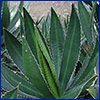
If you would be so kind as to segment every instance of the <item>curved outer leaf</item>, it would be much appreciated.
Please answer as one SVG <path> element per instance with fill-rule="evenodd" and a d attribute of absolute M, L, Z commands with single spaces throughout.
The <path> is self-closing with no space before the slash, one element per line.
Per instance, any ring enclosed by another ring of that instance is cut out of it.
<path fill-rule="evenodd" d="M 75 79 L 74 78 L 74 82 L 72 86 L 76 86 L 74 85 L 81 83 L 79 82 L 83 83 L 81 82 L 88 80 L 90 78 L 89 75 L 94 69 L 94 68 L 96 65 L 98 59 L 99 53 L 99 43 L 100 42 L 96 41 L 96 45 L 93 53 L 91 57 L 89 57 L 87 56 L 84 61 L 82 67 L 79 71 Z"/>
<path fill-rule="evenodd" d="M 11 91 L 6 94 L 5 95 L 2 99 L 17 99 L 18 87 L 15 88 L 15 89 Z"/>
<path fill-rule="evenodd" d="M 47 99 L 53 98 L 50 92 L 49 93 L 49 89 L 48 89 L 44 80 L 39 69 L 39 66 L 36 60 L 29 47 L 25 39 L 23 37 L 23 59 L 24 67 L 26 74 L 27 75 L 29 79 L 36 88 L 42 93 L 44 94 L 42 95 L 46 96 L 43 98 L 49 98 Z"/>
<path fill-rule="evenodd" d="M 29 82 L 25 80 L 16 74 L 14 73 L 10 70 L 4 66 L 2 66 L 1 69 L 1 73 L 6 80 L 12 87 L 16 87 L 19 83 L 21 83 L 20 86 L 19 90 L 30 95 L 40 97 L 41 99 L 42 95 L 35 87 L 34 89 L 34 85 L 33 85 Z"/>
<path fill-rule="evenodd" d="M 94 76 L 90 78 L 90 79 L 83 83 L 74 87 L 67 91 L 66 92 L 64 95 L 64 96 L 61 97 L 61 99 L 76 99 L 79 95 L 83 89 L 88 83 L 92 81 L 93 83 L 94 79 L 98 76 L 96 75 L 94 75 Z"/>
<path fill-rule="evenodd" d="M 61 60 L 63 50 L 64 38 L 64 32 L 61 24 L 60 21 L 55 12 L 52 7 L 51 9 L 51 20 L 50 35 L 50 45 L 51 53 L 53 57 L 54 62 L 56 71 L 59 77 L 60 70 Z"/>
<path fill-rule="evenodd" d="M 40 48 L 38 44 L 38 50 L 40 65 L 45 78 L 50 89 L 52 93 L 56 99 L 59 98 L 60 95 L 58 86 L 57 85 L 55 81 L 54 77 L 50 68 L 50 66 L 48 62 Z"/>
<path fill-rule="evenodd" d="M 83 3 L 85 2 L 79 1 L 78 4 L 79 15 L 82 27 L 82 29 L 90 45 L 92 43 L 92 39 L 91 28 L 91 20 L 90 15 L 87 9 L 85 4 Z"/>
<path fill-rule="evenodd" d="M 24 73 L 23 65 L 22 60 L 22 45 L 20 43 L 11 33 L 4 29 L 5 37 L 5 41 L 6 47 L 8 51 L 9 54 L 15 63 L 19 68 L 19 70 L 20 68 L 23 73 Z"/>
<path fill-rule="evenodd" d="M 62 60 L 61 67 L 60 76 L 59 81 L 60 79 L 60 83 L 64 90 L 65 90 L 68 83 L 68 81 L 69 81 L 73 71 L 74 71 L 76 61 L 78 60 L 79 51 L 80 49 L 79 50 L 80 46 L 80 25 L 78 17 L 75 10 L 74 5 L 72 5 L 72 12 L 70 21 L 68 31 L 65 42 L 63 55 Z"/>

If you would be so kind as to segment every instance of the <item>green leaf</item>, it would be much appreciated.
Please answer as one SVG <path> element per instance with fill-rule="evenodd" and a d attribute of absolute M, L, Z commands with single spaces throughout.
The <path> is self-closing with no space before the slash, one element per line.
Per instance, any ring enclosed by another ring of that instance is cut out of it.
<path fill-rule="evenodd" d="M 46 85 L 45 81 L 42 76 L 42 74 L 39 69 L 40 69 L 35 57 L 32 53 L 31 48 L 30 50 L 29 46 L 24 38 L 23 39 L 23 57 L 24 69 L 26 73 L 27 76 L 31 82 L 40 92 L 44 94 L 45 97 L 43 98 L 53 98 L 49 90 Z"/>
<path fill-rule="evenodd" d="M 40 98 L 28 96 L 21 94 L 22 95 L 18 94 L 18 99 L 40 99 Z"/>
<path fill-rule="evenodd" d="M 95 99 L 99 99 L 99 85 L 96 85 L 92 86 L 88 89 L 87 90 L 91 96 Z"/>
<path fill-rule="evenodd" d="M 90 78 L 89 75 L 89 73 L 90 75 L 92 71 L 93 73 L 94 68 L 96 65 L 99 54 L 99 43 L 100 42 L 96 41 L 96 45 L 93 53 L 91 57 L 87 56 L 86 57 L 83 62 L 82 68 L 80 69 L 77 75 L 74 80 L 73 86 L 75 86 L 75 85 L 80 83 L 81 81 L 81 84 L 84 80 L 85 81 Z"/>
<path fill-rule="evenodd" d="M 88 91 L 93 98 L 96 99 L 97 99 L 96 89 L 94 87 L 90 87 L 88 90 Z"/>
<path fill-rule="evenodd" d="M 66 94 L 65 92 L 64 96 L 61 97 L 61 99 L 76 99 L 79 95 L 83 89 L 85 85 L 86 86 L 90 81 L 93 81 L 97 76 L 96 75 L 94 76 L 87 81 L 83 83 L 72 88 L 66 91 Z"/>
<path fill-rule="evenodd" d="M 94 25 L 95 22 L 94 17 L 96 12 L 97 2 L 98 1 L 94 1 L 94 3 L 91 16 L 90 15 L 91 19 L 91 25 L 90 23 L 91 27 L 90 25 L 92 37 L 92 39 L 95 46 L 96 38 L 95 37 L 96 33 L 94 27 L 95 23 Z"/>
<path fill-rule="evenodd" d="M 27 9 L 23 8 L 24 18 L 24 22 L 25 32 L 25 36 L 28 43 L 32 51 L 32 52 L 36 58 L 37 59 L 36 45 L 36 39 L 34 27 L 33 22 L 34 24 L 34 22 L 29 14 L 26 10 Z"/>
<path fill-rule="evenodd" d="M 77 86 L 73 88 L 66 92 L 64 96 L 61 97 L 61 99 L 75 99 L 80 93 L 83 87 L 83 83 L 82 85 Z"/>
<path fill-rule="evenodd" d="M 38 35 L 38 38 L 37 38 L 41 43 L 44 47 L 45 45 L 46 50 L 47 49 L 46 44 L 44 38 L 40 32 L 38 28 L 39 34 L 37 31 L 37 34 L 35 28 L 33 24 L 34 22 L 29 14 L 26 10 L 27 9 L 23 8 L 24 16 L 24 20 L 25 32 L 25 36 L 28 43 L 32 51 L 32 52 L 37 60 L 39 60 L 37 58 L 37 54 L 36 41 L 36 35 Z M 49 52 L 48 49 L 47 52 Z"/>
<path fill-rule="evenodd" d="M 17 35 L 20 34 L 20 26 L 17 28 L 12 32 L 10 31 L 15 37 L 19 36 Z"/>
<path fill-rule="evenodd" d="M 19 98 L 19 97 L 23 97 L 23 99 L 27 98 L 25 99 L 31 99 L 38 98 L 39 100 L 40 97 L 33 96 L 25 93 L 21 91 L 18 92 L 18 100 Z"/>
<path fill-rule="evenodd" d="M 20 30 L 21 36 L 25 34 L 24 29 L 25 31 L 24 24 L 24 19 L 20 11 L 19 11 L 20 23 Z"/>
<path fill-rule="evenodd" d="M 1 88 L 6 89 L 8 91 L 14 88 L 6 81 L 6 80 L 2 74 L 1 75 Z"/>
<path fill-rule="evenodd" d="M 67 14 L 67 19 L 64 18 L 64 23 L 65 33 L 67 34 L 69 22 L 69 18 Z"/>
<path fill-rule="evenodd" d="M 61 23 L 60 22 L 60 21 L 55 12 L 52 7 L 51 9 L 51 20 L 50 35 L 50 45 L 51 53 L 53 57 L 53 59 L 55 66 L 56 71 L 58 76 L 59 76 L 60 71 L 61 59 L 63 50 L 64 38 L 64 34 Z"/>
<path fill-rule="evenodd" d="M 99 42 L 100 41 L 96 40 L 95 48 L 90 60 L 87 67 L 82 76 L 82 80 L 83 79 L 91 73 L 94 69 L 94 67 L 96 67 L 97 62 L 99 55 Z"/>
<path fill-rule="evenodd" d="M 45 41 L 45 40 L 37 27 L 35 27 L 36 38 L 41 49 L 41 52 L 42 50 L 45 57 L 48 61 L 48 64 L 51 66 L 49 66 L 54 78 L 55 78 L 55 82 L 59 85 L 57 74 L 55 70 L 54 65 L 51 59 L 51 54 L 50 56 L 49 50 Z M 38 45 L 37 46 L 38 48 Z M 38 52 L 38 49 L 37 50 Z"/>
<path fill-rule="evenodd" d="M 59 89 L 55 81 L 55 79 L 50 68 L 50 66 L 47 59 L 45 57 L 38 44 L 38 50 L 39 58 L 40 66 L 42 70 L 44 76 L 50 89 L 52 93 L 56 99 L 59 98 L 60 93 L 59 95 Z"/>
<path fill-rule="evenodd" d="M 4 97 L 1 99 L 17 99 L 18 88 L 20 87 L 16 87 L 15 89 L 11 91 L 6 93 Z"/>
<path fill-rule="evenodd" d="M 77 83 L 82 82 L 80 81 L 84 79 L 85 78 L 80 78 L 86 69 L 86 67 L 87 67 L 90 60 L 90 57 L 88 56 L 86 56 L 83 62 L 82 67 L 77 74 L 73 82 L 73 83 L 72 87 L 74 85 L 75 87 Z"/>
<path fill-rule="evenodd" d="M 82 29 L 90 45 L 92 43 L 92 39 L 91 28 L 90 29 L 91 25 L 91 20 L 90 15 L 88 11 L 84 2 L 80 1 L 79 0 L 78 5 L 79 15 L 81 23 Z M 89 9 L 89 8 L 88 7 L 88 9 Z"/>
<path fill-rule="evenodd" d="M 82 48 L 80 52 L 80 56 L 79 60 L 83 63 L 84 60 L 86 56 L 86 51 L 85 53 L 84 48 Z"/>
<path fill-rule="evenodd" d="M 8 1 L 2 1 L 1 14 L 1 25 L 2 29 L 3 27 L 7 28 L 10 22 L 10 14 L 8 5 Z"/>
<path fill-rule="evenodd" d="M 46 40 L 49 41 L 50 37 L 50 22 L 51 24 L 50 19 L 51 19 L 49 13 L 48 14 L 46 18 L 46 27 L 47 33 Z"/>
<path fill-rule="evenodd" d="M 97 24 L 99 27 L 99 3 L 98 5 L 97 1 L 93 1 L 96 2 L 96 8 L 95 15 L 94 16 Z"/>
<path fill-rule="evenodd" d="M 45 19 L 43 19 L 42 24 L 42 32 L 45 38 L 47 35 L 47 30 L 46 23 Z"/>
<path fill-rule="evenodd" d="M 50 50 L 49 50 L 49 47 L 47 46 L 47 43 L 44 36 L 42 34 L 40 31 L 38 27 L 35 27 L 36 38 L 37 39 L 41 47 L 45 51 L 46 55 L 48 57 L 48 59 L 50 59 L 50 61 L 51 61 L 51 55 L 50 55 Z M 53 63 L 51 62 L 51 63 Z"/>
<path fill-rule="evenodd" d="M 17 86 L 20 82 L 21 83 L 20 86 L 19 90 L 30 95 L 38 97 L 42 97 L 42 94 L 33 86 L 35 85 L 33 85 L 29 82 L 25 80 L 16 74 L 14 73 L 10 70 L 4 66 L 2 66 L 1 69 L 1 73 L 8 83 L 13 87 Z"/>
<path fill-rule="evenodd" d="M 2 1 L 1 4 L 1 45 L 4 45 L 4 40 L 3 27 L 6 28 L 9 26 L 10 20 L 10 14 L 8 5 L 8 1 Z"/>
<path fill-rule="evenodd" d="M 90 86 L 92 86 L 94 83 L 95 82 L 97 81 L 98 75 L 94 75 L 96 76 L 89 81 L 88 83 L 87 81 L 87 83 L 82 90 L 81 94 L 82 92 L 84 94 Z M 91 76 L 93 77 L 93 75 Z M 91 78 L 91 77 L 90 76 L 90 78 Z"/>
<path fill-rule="evenodd" d="M 19 19 L 19 9 L 21 13 L 22 12 L 22 8 L 23 8 L 24 1 L 20 1 L 20 4 L 17 11 L 15 15 L 11 21 L 9 25 L 8 30 L 11 30 L 16 24 Z"/>
<path fill-rule="evenodd" d="M 50 27 L 50 17 L 49 12 L 46 18 L 46 27 L 49 35 Z"/>
<path fill-rule="evenodd" d="M 78 17 L 76 11 L 74 7 L 74 5 L 72 5 L 72 12 L 70 21 L 68 30 L 65 42 L 63 56 L 62 55 L 62 60 L 60 74 L 60 78 L 59 78 L 61 86 L 63 87 L 63 90 L 65 90 L 67 85 L 69 81 L 73 71 L 74 71 L 76 62 L 78 59 L 79 52 L 80 48 L 80 25 Z"/>
<path fill-rule="evenodd" d="M 20 42 L 9 32 L 5 29 L 4 28 L 5 38 L 6 49 L 7 48 L 9 54 L 15 63 L 19 68 L 20 69 L 22 69 L 20 70 L 24 73 L 23 65 L 22 60 L 22 46 Z"/>

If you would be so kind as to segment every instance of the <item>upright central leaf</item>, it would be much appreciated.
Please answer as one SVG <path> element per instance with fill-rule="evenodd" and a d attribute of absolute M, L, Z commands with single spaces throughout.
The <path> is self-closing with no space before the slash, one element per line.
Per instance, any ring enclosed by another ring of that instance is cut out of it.
<path fill-rule="evenodd" d="M 68 31 L 65 42 L 63 55 L 62 60 L 61 66 L 60 77 L 59 79 L 62 87 L 64 88 L 62 89 L 66 89 L 66 87 L 69 81 L 73 71 L 74 71 L 74 67 L 76 62 L 78 59 L 80 44 L 80 25 L 78 17 L 75 9 L 73 5 L 72 6 L 72 12 L 69 26 Z"/>
<path fill-rule="evenodd" d="M 38 51 L 40 64 L 43 74 L 50 89 L 55 98 L 59 98 L 60 93 L 59 95 L 59 89 L 56 83 L 55 78 L 52 73 L 50 66 L 47 59 L 46 58 L 40 48 L 38 44 Z"/>
<path fill-rule="evenodd" d="M 51 51 L 53 58 L 55 66 L 56 71 L 59 77 L 60 70 L 61 58 L 63 49 L 64 39 L 64 34 L 61 23 L 60 22 L 60 21 L 55 12 L 52 7 L 51 10 L 51 20 L 50 35 L 50 45 Z"/>

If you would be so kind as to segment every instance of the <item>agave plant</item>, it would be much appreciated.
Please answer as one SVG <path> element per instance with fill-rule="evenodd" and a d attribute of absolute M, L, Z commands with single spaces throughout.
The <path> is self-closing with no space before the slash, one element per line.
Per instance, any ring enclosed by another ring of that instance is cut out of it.
<path fill-rule="evenodd" d="M 5 93 L 5 95 L 3 95 L 3 99 L 35 99 L 33 98 L 42 99 L 74 99 L 79 98 L 81 94 L 85 92 L 93 83 L 98 76 L 94 74 L 94 69 L 96 65 L 99 54 L 99 44 L 98 35 L 100 34 L 94 34 L 98 32 L 93 30 L 95 25 L 94 20 L 94 14 L 90 14 L 87 9 L 85 3 L 81 2 L 78 2 L 78 9 L 79 13 L 77 15 L 76 9 L 73 4 L 72 6 L 72 10 L 70 18 L 70 20 L 66 26 L 67 31 L 64 31 L 61 23 L 58 16 L 57 15 L 53 8 L 51 8 L 51 20 L 49 24 L 45 24 L 48 23 L 44 21 L 43 28 L 42 32 L 39 26 L 39 24 L 34 23 L 34 21 L 29 14 L 25 8 L 23 8 L 23 15 L 25 16 L 21 16 L 21 22 L 24 24 L 21 24 L 24 30 L 21 36 L 22 42 L 18 42 L 20 41 L 12 34 L 6 29 L 4 29 L 5 41 L 6 47 L 9 54 L 13 61 L 20 70 L 19 72 L 17 71 L 13 71 L 9 65 L 9 67 L 4 63 L 2 63 L 1 70 L 1 77 L 2 81 L 1 86 L 9 92 Z M 87 49 L 85 45 L 82 42 L 83 39 L 86 39 L 89 44 L 90 49 Z M 77 68 L 81 66 L 77 65 L 80 60 L 82 62 L 81 67 L 76 73 Z M 87 20 L 87 18 L 90 18 L 91 16 L 91 20 Z M 94 12 L 94 8 L 93 7 L 92 12 Z M 43 29 L 47 29 L 47 34 L 45 30 Z M 47 25 L 49 25 L 49 26 L 48 30 Z M 48 36 L 49 38 L 49 43 L 48 40 Z M 89 21 L 88 23 L 86 22 Z"/>

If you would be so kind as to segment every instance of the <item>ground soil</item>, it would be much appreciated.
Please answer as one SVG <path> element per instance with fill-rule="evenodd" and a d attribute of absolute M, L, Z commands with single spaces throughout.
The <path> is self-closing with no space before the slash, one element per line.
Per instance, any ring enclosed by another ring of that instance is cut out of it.
<path fill-rule="evenodd" d="M 48 11 L 49 13 L 52 6 L 56 12 L 61 15 L 65 17 L 69 14 L 70 14 L 71 10 L 71 7 L 72 3 L 77 4 L 77 1 L 32 1 L 30 7 L 29 11 L 31 16 L 35 19 L 33 20 L 36 20 L 40 18 L 42 16 L 46 16 L 48 13 Z M 15 7 L 13 6 L 16 5 L 18 6 L 19 2 L 20 1 L 10 1 L 11 8 Z M 28 1 L 23 2 L 26 4 L 27 2 Z"/>

